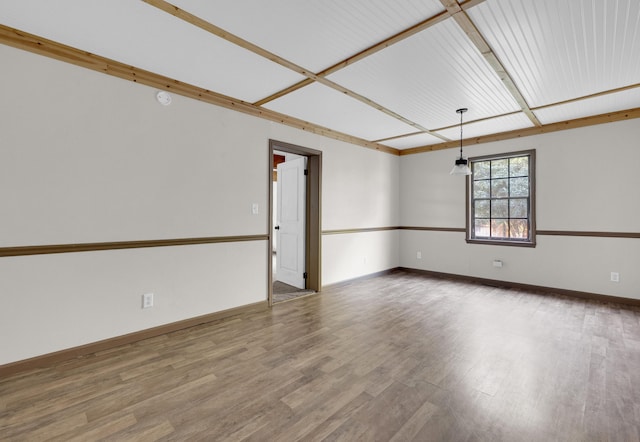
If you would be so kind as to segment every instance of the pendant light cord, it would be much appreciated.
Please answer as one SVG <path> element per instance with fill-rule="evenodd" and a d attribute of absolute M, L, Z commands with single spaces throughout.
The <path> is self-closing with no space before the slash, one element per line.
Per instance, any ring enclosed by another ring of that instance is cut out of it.
<path fill-rule="evenodd" d="M 467 111 L 469 109 L 465 108 L 461 108 L 456 110 L 456 112 L 460 114 L 460 159 L 464 158 L 463 157 L 463 141 L 462 143 L 463 137 L 463 113 Z"/>
<path fill-rule="evenodd" d="M 462 141 L 463 137 L 463 110 L 460 110 L 460 158 L 463 158 L 463 145 Z"/>

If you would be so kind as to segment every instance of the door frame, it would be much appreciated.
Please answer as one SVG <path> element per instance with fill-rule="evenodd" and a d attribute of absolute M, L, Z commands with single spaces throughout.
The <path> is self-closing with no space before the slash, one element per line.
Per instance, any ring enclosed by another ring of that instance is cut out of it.
<path fill-rule="evenodd" d="M 307 275 L 306 288 L 319 292 L 321 288 L 321 189 L 322 167 L 322 151 L 275 140 L 269 138 L 269 166 L 268 177 L 269 183 L 268 187 L 269 191 L 268 246 L 268 303 L 271 308 L 273 304 L 273 227 L 273 156 L 274 150 L 295 154 L 307 157 L 307 164 L 308 176 L 306 187 L 305 254 L 305 264 Z"/>

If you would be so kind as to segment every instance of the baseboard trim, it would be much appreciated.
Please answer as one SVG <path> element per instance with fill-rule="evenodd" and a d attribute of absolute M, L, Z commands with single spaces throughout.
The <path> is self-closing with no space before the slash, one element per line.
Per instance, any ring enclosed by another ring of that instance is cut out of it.
<path fill-rule="evenodd" d="M 329 284 L 322 287 L 321 292 L 324 291 L 329 290 L 340 287 L 356 282 L 372 278 L 386 275 L 391 273 L 400 269 L 401 268 L 397 267 L 369 274 L 364 275 L 357 277 Z"/>
<path fill-rule="evenodd" d="M 497 280 L 470 276 L 439 272 L 427 270 L 399 267 L 396 269 L 409 272 L 438 278 L 456 280 L 494 286 L 508 288 L 527 290 L 545 294 L 553 294 L 601 302 L 620 304 L 627 306 L 640 307 L 640 299 L 627 298 L 573 290 L 557 288 L 507 281 Z"/>
<path fill-rule="evenodd" d="M 87 344 L 11 363 L 0 365 L 0 378 L 35 369 L 49 367 L 57 363 L 124 345 L 199 325 L 221 319 L 226 319 L 233 316 L 268 310 L 267 300 L 212 313 L 151 328 Z"/>

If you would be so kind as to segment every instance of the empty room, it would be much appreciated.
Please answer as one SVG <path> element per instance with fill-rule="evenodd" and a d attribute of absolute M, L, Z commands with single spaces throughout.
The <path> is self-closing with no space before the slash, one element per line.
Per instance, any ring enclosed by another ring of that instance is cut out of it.
<path fill-rule="evenodd" d="M 640 441 L 640 3 L 636 0 L 383 0 L 314 1 L 203 0 L 0 0 L 0 441 L 187 440 L 268 441 Z"/>

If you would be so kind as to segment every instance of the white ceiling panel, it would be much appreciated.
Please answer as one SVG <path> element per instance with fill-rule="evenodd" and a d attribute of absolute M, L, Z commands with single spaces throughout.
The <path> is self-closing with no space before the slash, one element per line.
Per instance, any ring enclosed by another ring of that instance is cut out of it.
<path fill-rule="evenodd" d="M 214 24 L 231 33 L 316 73 L 321 71 L 395 34 L 443 11 L 442 3 L 438 0 L 348 0 L 305 1 L 293 0 L 214 0 L 176 0 L 171 3 Z"/>
<path fill-rule="evenodd" d="M 453 124 L 457 121 L 456 108 L 467 107 L 471 109 L 467 115 L 471 119 L 480 119 L 519 110 L 518 105 L 480 53 L 452 19 L 439 24 L 331 75 L 330 79 L 347 87 L 429 129 Z"/>
<path fill-rule="evenodd" d="M 415 132 L 415 128 L 343 94 L 333 89 L 315 83 L 268 103 L 264 107 L 322 126 L 368 140 L 375 140 Z"/>
<path fill-rule="evenodd" d="M 304 78 L 302 76 L 206 32 L 140 1 L 122 0 L 61 0 L 57 1 L 35 0 L 5 1 L 0 2 L 1 20 L 3 24 L 80 49 L 191 84 L 243 100 L 252 102 L 277 91 Z"/>
<path fill-rule="evenodd" d="M 467 12 L 514 80 L 530 106 L 535 107 L 583 96 L 640 82 L 640 1 L 636 0 L 487 0 Z"/>
<path fill-rule="evenodd" d="M 405 149 L 422 146 L 438 144 L 443 142 L 443 140 L 437 137 L 430 135 L 426 133 L 422 133 L 399 138 L 390 140 L 386 140 L 380 143 L 388 146 L 393 147 L 400 150 Z"/>
<path fill-rule="evenodd" d="M 491 134 L 532 127 L 532 123 L 526 115 L 522 113 L 515 113 L 517 114 L 508 115 L 471 123 L 463 125 L 463 137 L 464 139 L 482 136 Z M 451 139 L 460 139 L 460 126 L 443 130 L 437 132 L 441 135 Z M 471 111 L 471 110 L 465 114 L 465 118 Z"/>
<path fill-rule="evenodd" d="M 577 101 L 573 102 L 536 110 L 534 112 L 542 124 L 547 124 L 613 112 L 623 109 L 624 110 L 640 107 L 640 86 L 633 89 Z"/>

